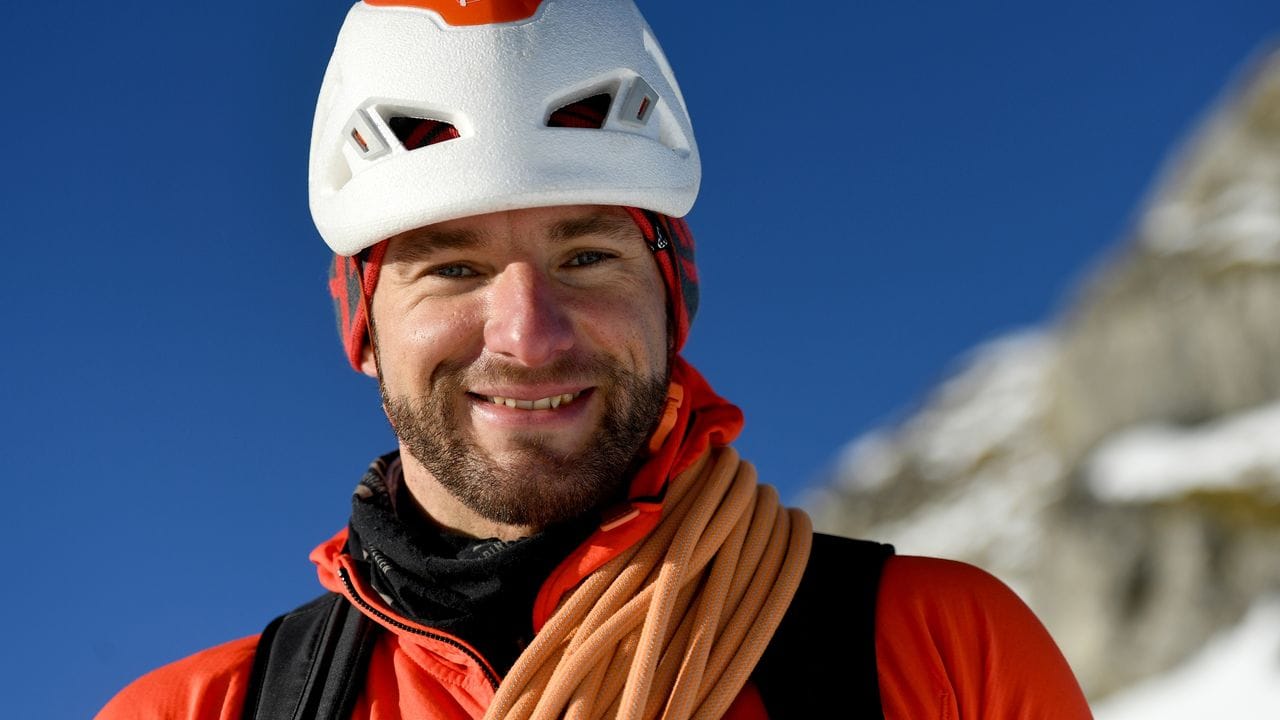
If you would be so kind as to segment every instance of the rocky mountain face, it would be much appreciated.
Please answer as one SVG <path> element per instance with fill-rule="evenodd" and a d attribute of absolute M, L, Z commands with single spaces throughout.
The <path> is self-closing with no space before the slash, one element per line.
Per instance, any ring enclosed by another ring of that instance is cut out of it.
<path fill-rule="evenodd" d="M 901 553 L 942 555 L 974 562 L 1001 577 L 1025 598 L 1054 634 L 1091 698 L 1100 698 L 1189 659 L 1210 637 L 1238 623 L 1255 602 L 1280 595 L 1280 57 L 1279 53 L 1260 61 L 1170 162 L 1131 236 L 1093 273 L 1061 315 L 1035 330 L 1003 338 L 979 349 L 904 423 L 866 435 L 852 443 L 829 487 L 807 503 L 820 530 L 893 542 Z"/>

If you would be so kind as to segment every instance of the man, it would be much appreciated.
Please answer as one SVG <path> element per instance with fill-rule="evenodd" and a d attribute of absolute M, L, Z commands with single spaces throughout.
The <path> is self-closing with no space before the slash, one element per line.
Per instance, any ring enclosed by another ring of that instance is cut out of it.
<path fill-rule="evenodd" d="M 321 90 L 313 133 L 310 179 L 313 218 L 336 255 L 331 283 L 348 360 L 378 382 L 399 449 L 375 461 L 355 492 L 350 526 L 312 553 L 326 595 L 272 623 L 262 635 L 233 641 L 157 670 L 121 691 L 100 718 L 354 717 L 358 718 L 691 717 L 1088 717 L 1088 709 L 1061 655 L 1027 608 L 995 579 L 970 566 L 926 558 L 892 557 L 888 547 L 813 534 L 803 513 L 786 510 L 729 447 L 743 419 L 679 354 L 698 303 L 692 237 L 682 220 L 699 190 L 699 156 L 681 94 L 659 46 L 630 0 L 364 0 L 348 14 Z"/>

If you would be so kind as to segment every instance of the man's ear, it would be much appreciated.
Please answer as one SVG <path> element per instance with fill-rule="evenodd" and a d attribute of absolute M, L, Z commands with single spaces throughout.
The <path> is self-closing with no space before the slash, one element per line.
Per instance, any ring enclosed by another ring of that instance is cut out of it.
<path fill-rule="evenodd" d="M 372 343 L 367 336 L 361 351 L 360 369 L 363 374 L 376 379 L 378 375 L 376 354 L 374 351 Z"/>

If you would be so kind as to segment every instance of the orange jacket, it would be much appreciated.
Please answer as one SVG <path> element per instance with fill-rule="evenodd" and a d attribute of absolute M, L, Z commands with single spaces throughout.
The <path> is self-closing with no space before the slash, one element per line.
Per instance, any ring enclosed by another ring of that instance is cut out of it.
<path fill-rule="evenodd" d="M 893 556 L 886 563 L 877 600 L 876 648 L 882 704 L 887 718 L 921 718 L 1078 719 L 1091 717 L 1083 696 L 1061 653 L 1033 614 L 1007 587 L 985 572 L 963 563 L 923 557 Z M 467 643 L 401 618 L 354 574 L 350 558 L 341 552 L 345 531 L 319 547 L 312 555 L 325 587 L 348 595 L 340 574 L 345 568 L 361 603 L 378 610 L 370 616 L 388 630 L 374 648 L 364 688 L 352 716 L 358 720 L 396 720 L 403 718 L 475 719 L 482 716 L 495 691 L 487 678 L 493 671 Z M 236 720 L 240 717 L 257 639 L 255 635 L 217 646 L 151 672 L 125 688 L 97 716 L 102 720 Z M 768 718 L 755 687 L 748 684 L 726 716 L 731 720 Z M 839 692 L 839 688 L 811 688 L 805 692 Z M 826 655 L 840 656 L 837 647 Z"/>
<path fill-rule="evenodd" d="M 1089 711 L 1065 660 L 1036 618 L 1006 586 L 973 566 L 930 558 L 892 557 L 886 563 L 877 598 L 876 650 L 883 707 L 887 718 L 1089 718 Z M 479 719 L 494 696 L 494 671 L 475 649 L 465 642 L 402 618 L 364 584 L 344 550 L 345 530 L 312 552 L 322 586 L 346 596 L 386 630 L 376 643 L 353 717 L 362 720 L 389 720 L 401 718 Z M 673 363 L 671 392 L 660 424 L 650 441 L 648 460 L 632 480 L 629 502 L 561 563 L 544 583 L 533 607 L 533 626 L 540 629 L 567 590 L 650 531 L 660 518 L 665 485 L 713 445 L 728 445 L 742 427 L 741 411 L 716 395 L 693 367 L 678 356 Z M 122 690 L 97 716 L 103 720 L 234 720 L 240 717 L 257 638 L 253 636 L 220 645 L 149 673 Z M 759 693 L 750 682 L 725 716 L 734 720 L 767 718 Z M 839 688 L 816 688 L 797 692 L 839 692 Z M 840 656 L 838 647 L 817 656 Z"/>

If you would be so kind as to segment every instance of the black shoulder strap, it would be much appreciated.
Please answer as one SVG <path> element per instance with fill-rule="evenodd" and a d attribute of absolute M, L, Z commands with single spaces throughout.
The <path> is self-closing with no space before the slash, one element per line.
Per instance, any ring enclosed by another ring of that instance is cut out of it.
<path fill-rule="evenodd" d="M 771 720 L 790 718 L 882 718 L 875 647 L 875 616 L 877 592 L 884 563 L 893 553 L 893 546 L 815 533 L 809 562 L 791 605 L 752 675 Z"/>
<path fill-rule="evenodd" d="M 336 720 L 349 718 L 364 682 L 364 677 L 375 640 L 377 626 L 337 593 L 329 593 L 273 620 L 259 638 L 242 716 L 243 720 Z"/>
<path fill-rule="evenodd" d="M 752 676 L 771 719 L 829 717 L 882 717 L 875 652 L 875 607 L 880 575 L 885 561 L 893 554 L 892 546 L 815 533 L 810 559 L 797 593 Z M 376 637 L 377 626 L 337 593 L 329 593 L 272 621 L 261 634 L 253 663 L 242 720 L 340 720 L 350 717 L 359 694 Z M 834 654 L 841 662 L 829 661 Z"/>

